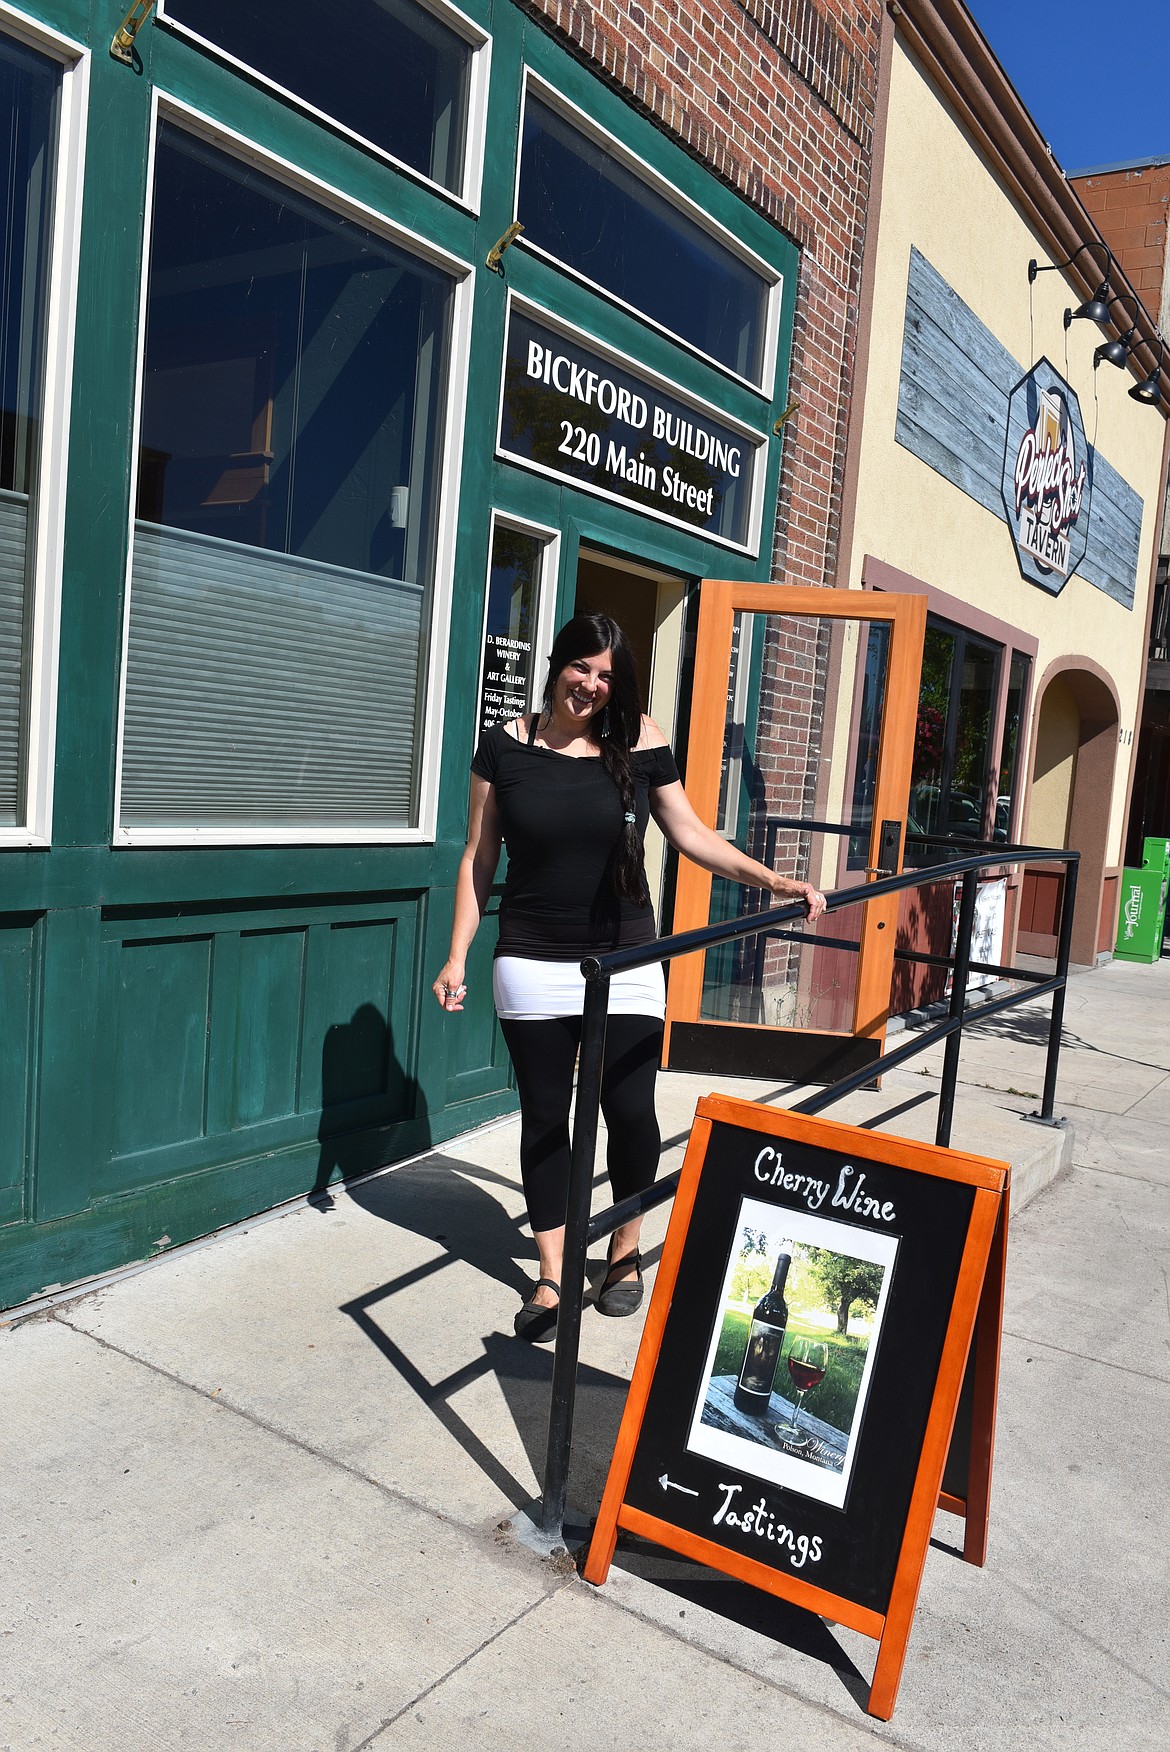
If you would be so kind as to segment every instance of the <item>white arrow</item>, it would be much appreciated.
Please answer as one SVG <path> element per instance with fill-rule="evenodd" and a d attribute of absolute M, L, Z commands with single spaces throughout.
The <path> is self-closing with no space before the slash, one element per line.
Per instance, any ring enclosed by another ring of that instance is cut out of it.
<path fill-rule="evenodd" d="M 696 1491 L 671 1481 L 665 1472 L 658 1481 L 664 1491 L 671 1489 L 696 1497 L 700 1494 Z"/>

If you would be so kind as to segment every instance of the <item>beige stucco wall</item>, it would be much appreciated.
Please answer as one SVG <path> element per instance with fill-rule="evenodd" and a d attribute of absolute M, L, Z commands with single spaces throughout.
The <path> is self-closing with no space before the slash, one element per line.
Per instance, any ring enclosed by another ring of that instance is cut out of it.
<path fill-rule="evenodd" d="M 1128 398 L 1135 376 L 1104 364 L 1094 374 L 1091 356 L 1104 335 L 1086 320 L 1063 329 L 1062 311 L 1081 300 L 1061 272 L 1041 274 L 1029 289 L 1028 260 L 1053 261 L 899 41 L 892 54 L 889 114 L 877 238 L 870 351 L 866 378 L 855 519 L 841 578 L 856 588 L 861 581 L 864 556 L 870 554 L 1038 638 L 1034 684 L 1053 660 L 1069 654 L 1089 657 L 1108 672 L 1118 691 L 1122 731 L 1134 728 L 1140 716 L 1145 666 L 1144 630 L 1164 430 L 1162 414 Z M 894 441 L 909 261 L 913 244 L 1025 368 L 1045 354 L 1078 393 L 1087 437 L 1146 504 L 1134 607 L 1130 611 L 1075 574 L 1056 598 L 1021 578 L 1007 525 Z M 1112 864 L 1119 860 L 1130 752 L 1119 748 L 1106 858 Z M 1042 838 L 1026 823 L 1029 839 Z"/>

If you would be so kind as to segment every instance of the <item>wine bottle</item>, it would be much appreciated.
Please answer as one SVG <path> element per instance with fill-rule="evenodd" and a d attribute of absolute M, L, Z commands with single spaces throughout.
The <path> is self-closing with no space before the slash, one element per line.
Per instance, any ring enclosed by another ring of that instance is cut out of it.
<path fill-rule="evenodd" d="M 793 1243 L 786 1239 L 782 1244 L 771 1287 L 754 1308 L 743 1360 L 734 1392 L 735 1405 L 741 1410 L 759 1415 L 767 1411 L 787 1326 L 788 1312 L 784 1289 L 791 1262 Z"/>

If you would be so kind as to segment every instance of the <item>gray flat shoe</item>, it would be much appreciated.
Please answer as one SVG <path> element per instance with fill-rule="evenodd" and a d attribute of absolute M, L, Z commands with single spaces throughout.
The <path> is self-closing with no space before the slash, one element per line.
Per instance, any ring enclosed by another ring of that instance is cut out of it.
<path fill-rule="evenodd" d="M 644 1287 L 640 1251 L 636 1250 L 609 1264 L 604 1283 L 596 1298 L 597 1311 L 605 1316 L 618 1318 L 632 1315 L 640 1308 L 644 1297 Z M 636 1281 L 611 1284 L 609 1280 L 615 1272 L 633 1263 L 636 1267 L 637 1275 Z"/>
<path fill-rule="evenodd" d="M 515 1315 L 514 1328 L 516 1335 L 531 1343 L 546 1342 L 554 1336 L 556 1330 L 559 1307 L 550 1308 L 540 1304 L 529 1298 Z M 551 1289 L 560 1297 L 560 1284 L 546 1277 L 539 1277 L 533 1292 L 543 1286 Z"/>

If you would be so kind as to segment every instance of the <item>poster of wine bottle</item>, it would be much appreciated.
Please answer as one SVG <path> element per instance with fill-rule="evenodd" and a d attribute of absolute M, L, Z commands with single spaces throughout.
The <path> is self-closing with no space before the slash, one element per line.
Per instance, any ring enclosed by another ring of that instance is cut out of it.
<path fill-rule="evenodd" d="M 796 1211 L 783 1211 L 746 1197 L 741 1202 L 687 1444 L 689 1451 L 736 1466 L 739 1470 L 839 1507 L 845 1505 L 898 1247 L 897 1237 Z M 760 1286 L 771 1277 L 770 1287 L 756 1300 Z"/>

